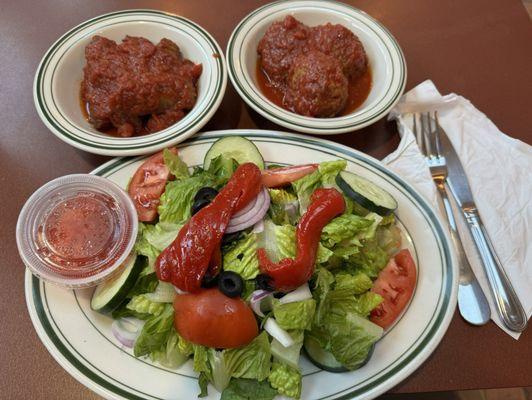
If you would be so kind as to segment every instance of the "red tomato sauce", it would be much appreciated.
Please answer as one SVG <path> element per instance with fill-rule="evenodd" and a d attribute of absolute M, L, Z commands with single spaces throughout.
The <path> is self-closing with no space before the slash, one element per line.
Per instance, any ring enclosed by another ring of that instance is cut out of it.
<path fill-rule="evenodd" d="M 349 80 L 348 89 L 348 96 L 346 104 L 343 110 L 338 115 L 338 117 L 349 115 L 360 107 L 364 103 L 368 96 L 372 86 L 372 74 L 371 69 L 369 65 L 365 72 L 358 78 Z M 259 57 L 256 66 L 256 77 L 259 89 L 271 102 L 280 107 L 286 109 L 283 103 L 285 92 L 282 88 L 272 84 L 270 79 L 261 67 L 261 62 Z"/>
<path fill-rule="evenodd" d="M 96 274 L 113 263 L 114 259 L 108 259 L 114 248 L 119 238 L 119 229 L 116 212 L 118 205 L 112 197 L 105 194 L 92 192 L 79 192 L 73 196 L 62 201 L 51 210 L 38 228 L 37 242 L 38 251 L 53 271 L 63 275 L 81 277 Z M 101 264 L 95 269 L 94 264 Z"/>

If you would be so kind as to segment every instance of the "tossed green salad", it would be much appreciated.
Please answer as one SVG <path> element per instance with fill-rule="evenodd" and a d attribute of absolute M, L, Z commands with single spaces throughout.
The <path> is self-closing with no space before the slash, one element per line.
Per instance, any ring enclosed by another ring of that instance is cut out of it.
<path fill-rule="evenodd" d="M 141 166 L 130 183 L 129 192 L 136 203 L 140 224 L 134 252 L 124 265 L 121 274 L 97 287 L 90 304 L 94 310 L 112 315 L 113 333 L 123 346 L 132 347 L 135 357 L 146 357 L 168 368 L 177 368 L 190 359 L 199 375 L 199 397 L 206 396 L 209 382 L 220 393 L 223 400 L 272 399 L 278 394 L 297 399 L 301 397 L 302 381 L 299 360 L 303 352 L 318 367 L 333 372 L 356 370 L 367 362 L 375 344 L 409 302 L 415 283 L 415 267 L 407 250 L 401 250 L 401 236 L 393 212 L 398 206 L 392 196 L 371 182 L 346 170 L 346 161 L 338 160 L 292 167 L 266 166 L 257 147 L 244 137 L 226 137 L 214 143 L 207 153 L 202 167 L 189 168 L 174 149 L 155 154 Z M 230 198 L 229 191 L 253 185 L 239 178 L 245 164 L 260 180 L 259 193 L 245 204 Z M 216 242 L 216 250 L 209 251 L 208 265 L 201 269 L 189 265 L 210 248 L 208 243 L 199 251 L 196 244 L 202 240 Z M 322 229 L 315 228 L 317 216 L 334 198 L 341 210 L 328 220 L 322 220 Z M 300 273 L 303 265 L 310 267 L 305 275 Z M 186 259 L 189 249 L 197 258 Z M 229 208 L 232 212 L 224 221 L 223 216 Z M 188 261 L 179 265 L 179 256 Z M 195 247 L 185 247 L 195 239 Z"/>

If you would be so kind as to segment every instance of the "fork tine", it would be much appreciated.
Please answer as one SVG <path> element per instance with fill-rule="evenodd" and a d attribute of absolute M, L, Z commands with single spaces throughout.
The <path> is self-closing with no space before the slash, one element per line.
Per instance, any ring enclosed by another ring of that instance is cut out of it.
<path fill-rule="evenodd" d="M 434 114 L 435 130 L 434 135 L 435 139 L 435 143 L 436 151 L 438 157 L 441 157 L 442 154 L 441 149 L 440 133 L 441 129 L 438 118 L 438 113 L 436 110 Z"/>
<path fill-rule="evenodd" d="M 412 115 L 413 121 L 413 133 L 415 137 L 416 141 L 421 152 L 424 154 L 423 142 L 423 138 L 421 132 L 421 131 L 418 127 L 417 119 L 418 115 L 417 113 L 413 113 Z"/>
<path fill-rule="evenodd" d="M 420 117 L 422 135 L 423 135 L 424 148 L 425 150 L 424 152 L 426 156 L 432 156 L 433 154 L 431 146 L 429 134 L 430 134 L 430 127 L 429 122 L 430 124 L 429 114 L 427 113 L 422 113 Z"/>
<path fill-rule="evenodd" d="M 431 150 L 431 155 L 433 156 L 437 156 L 437 151 L 436 147 L 435 134 L 436 129 L 435 120 L 433 114 L 429 112 L 427 115 L 429 129 L 428 132 Z"/>

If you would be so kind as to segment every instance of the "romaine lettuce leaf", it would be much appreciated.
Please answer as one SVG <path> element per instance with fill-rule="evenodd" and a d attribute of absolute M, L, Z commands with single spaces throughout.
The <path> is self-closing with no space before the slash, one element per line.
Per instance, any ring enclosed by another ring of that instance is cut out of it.
<path fill-rule="evenodd" d="M 304 331 L 300 330 L 292 330 L 288 332 L 294 341 L 292 345 L 288 347 L 284 347 L 281 343 L 274 338 L 271 344 L 271 352 L 275 360 L 281 363 L 285 363 L 291 367 L 297 369 L 299 368 L 299 360 L 300 356 L 301 348 L 303 344 L 304 336 Z"/>
<path fill-rule="evenodd" d="M 167 184 L 165 190 L 160 199 L 160 204 L 158 208 L 159 219 L 159 223 L 164 222 L 169 222 L 175 224 L 183 224 L 191 217 L 191 208 L 194 196 L 200 188 L 213 185 L 212 178 L 207 174 L 202 174 L 197 176 L 188 178 L 180 181 L 172 181 Z"/>
<path fill-rule="evenodd" d="M 216 351 L 215 349 L 194 345 L 194 370 L 205 374 L 209 380 L 218 391 L 222 392 L 227 386 L 231 378 L 244 378 L 262 380 L 267 378 L 270 370 L 271 360 L 270 344 L 267 333 L 264 331 L 250 343 L 247 346 L 235 349 L 229 349 L 222 351 Z"/>
<path fill-rule="evenodd" d="M 188 358 L 187 354 L 183 354 L 178 346 L 180 337 L 179 336 L 174 328 L 172 328 L 169 335 L 168 339 L 166 343 L 166 347 L 160 350 L 152 351 L 150 354 L 150 358 L 155 361 L 166 367 L 171 368 L 176 368 L 180 366 L 187 361 Z"/>
<path fill-rule="evenodd" d="M 313 298 L 301 301 L 293 302 L 285 304 L 281 304 L 278 300 L 274 301 L 273 312 L 275 319 L 281 328 L 288 330 L 296 329 L 299 330 L 310 329 L 316 308 L 316 302 Z"/>
<path fill-rule="evenodd" d="M 374 222 L 374 220 L 365 218 L 352 214 L 342 214 L 331 221 L 323 228 L 321 236 L 321 241 L 326 247 L 330 248 L 344 241 L 348 241 L 353 238 L 358 234 L 370 228 Z"/>
<path fill-rule="evenodd" d="M 275 242 L 277 246 L 277 256 L 276 254 L 277 261 L 284 258 L 294 258 L 296 255 L 296 227 L 289 225 L 283 225 L 279 226 L 277 224 L 274 228 L 275 236 Z M 333 252 L 319 243 L 316 258 L 316 264 L 326 263 Z"/>
<path fill-rule="evenodd" d="M 264 331 L 243 348 L 229 349 L 223 351 L 225 363 L 231 371 L 230 376 L 237 378 L 242 378 L 255 379 L 261 381 L 268 377 L 271 363 L 270 362 L 271 357 L 270 346 L 267 333 Z"/>
<path fill-rule="evenodd" d="M 154 302 L 149 299 L 146 294 L 140 294 L 142 295 L 133 296 L 127 305 L 126 308 L 137 313 L 144 314 L 150 314 L 156 316 L 160 315 L 165 309 L 165 303 Z"/>
<path fill-rule="evenodd" d="M 273 400 L 279 392 L 272 388 L 268 381 L 265 380 L 261 382 L 249 379 L 236 379 L 232 378 L 227 388 L 222 393 L 220 400 Z"/>
<path fill-rule="evenodd" d="M 326 350 L 331 352 L 338 361 L 348 369 L 353 370 L 359 367 L 366 359 L 374 343 L 382 337 L 382 328 L 362 317 L 353 313 L 342 315 L 332 313 L 326 315 L 324 323 L 320 327 L 321 329 L 311 331 L 310 335 L 317 339 Z"/>
<path fill-rule="evenodd" d="M 365 241 L 359 252 L 353 255 L 349 258 L 349 262 L 352 267 L 350 272 L 360 272 L 364 273 L 374 280 L 377 277 L 379 272 L 385 267 L 390 257 L 385 250 L 380 247 L 376 238 Z"/>
<path fill-rule="evenodd" d="M 181 159 L 178 154 L 175 154 L 167 149 L 163 149 L 163 158 L 165 165 L 169 168 L 170 172 L 174 176 L 176 180 L 180 180 L 188 178 L 190 176 L 189 172 L 188 167 Z"/>
<path fill-rule="evenodd" d="M 323 186 L 328 187 L 335 186 L 334 182 L 337 174 L 346 168 L 347 162 L 344 160 L 323 162 L 319 164 L 319 169 L 292 183 L 292 185 L 297 195 L 300 206 L 300 213 L 303 214 L 310 203 L 310 198 L 315 189 Z"/>
<path fill-rule="evenodd" d="M 340 272 L 334 276 L 336 282 L 335 289 L 347 289 L 351 290 L 355 294 L 361 294 L 367 291 L 371 288 L 373 283 L 371 279 L 365 274 L 360 272 L 353 275 L 349 274 L 345 272 Z"/>
<path fill-rule="evenodd" d="M 256 254 L 257 246 L 257 234 L 249 233 L 239 240 L 231 244 L 229 248 L 223 253 L 223 269 L 226 271 L 233 271 L 239 274 L 243 279 L 247 280 L 255 278 L 260 273 L 258 259 Z"/>
<path fill-rule="evenodd" d="M 149 244 L 159 252 L 161 252 L 173 242 L 180 230 L 183 225 L 181 224 L 176 224 L 168 222 L 160 222 L 154 225 L 146 225 L 146 228 L 143 232 L 144 237 Z"/>
<path fill-rule="evenodd" d="M 224 186 L 229 180 L 239 165 L 237 161 L 232 158 L 225 157 L 224 155 L 220 155 L 215 158 L 211 160 L 207 172 L 211 174 L 215 177 L 215 186 L 220 187 Z"/>
<path fill-rule="evenodd" d="M 174 315 L 173 305 L 169 304 L 164 304 L 164 310 L 159 315 L 155 315 L 146 321 L 139 336 L 136 340 L 134 347 L 134 356 L 139 357 L 148 354 L 154 351 L 161 350 L 166 344 L 173 327 Z"/>
<path fill-rule="evenodd" d="M 295 399 L 299 399 L 301 395 L 302 378 L 299 370 L 291 367 L 286 364 L 282 364 L 277 362 L 273 362 L 270 374 L 268 380 L 273 388 L 277 390 L 280 394 L 291 397 Z"/>

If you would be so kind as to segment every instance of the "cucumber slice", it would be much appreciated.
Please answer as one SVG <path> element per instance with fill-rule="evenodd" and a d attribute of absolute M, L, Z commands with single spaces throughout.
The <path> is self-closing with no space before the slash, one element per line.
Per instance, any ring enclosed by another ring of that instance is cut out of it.
<path fill-rule="evenodd" d="M 306 336 L 304 342 L 304 348 L 309 360 L 319 368 L 330 372 L 334 372 L 336 373 L 349 371 L 340 363 L 339 363 L 331 353 L 323 349 L 317 341 L 313 338 L 309 336 Z"/>
<path fill-rule="evenodd" d="M 91 300 L 91 308 L 95 311 L 102 313 L 110 313 L 120 305 L 126 297 L 128 293 L 134 286 L 141 272 L 146 266 L 148 261 L 146 256 L 131 254 L 122 265 L 123 269 L 121 273 L 102 283 L 96 287 Z"/>
<path fill-rule="evenodd" d="M 398 205 L 397 201 L 387 192 L 383 189 L 366 179 L 358 175 L 345 171 L 341 171 L 336 178 L 336 182 L 345 194 L 363 207 L 382 216 L 388 215 L 392 213 L 397 209 Z"/>
<path fill-rule="evenodd" d="M 218 156 L 222 155 L 233 158 L 240 164 L 247 162 L 251 162 L 257 165 L 260 169 L 264 169 L 264 161 L 262 156 L 255 144 L 246 138 L 239 136 L 227 136 L 216 141 L 210 148 L 205 155 L 203 168 L 208 169 L 211 161 Z"/>

